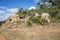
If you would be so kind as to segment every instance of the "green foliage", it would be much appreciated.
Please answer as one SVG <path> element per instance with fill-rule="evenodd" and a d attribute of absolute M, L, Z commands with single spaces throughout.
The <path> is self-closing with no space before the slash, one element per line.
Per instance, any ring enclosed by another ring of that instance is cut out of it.
<path fill-rule="evenodd" d="M 58 16 L 57 17 L 56 15 L 55 20 L 60 20 L 60 15 Z"/>
<path fill-rule="evenodd" d="M 29 16 L 31 15 L 30 10 L 24 10 L 26 11 L 26 15 Z"/>
<path fill-rule="evenodd" d="M 50 14 L 51 18 L 56 17 L 58 14 L 59 13 L 59 9 L 56 7 L 49 7 L 51 8 L 46 8 L 41 10 L 40 12 L 46 12 Z"/>
<path fill-rule="evenodd" d="M 28 19 L 30 20 L 34 23 L 39 24 L 43 23 L 42 22 L 41 16 L 34 17 L 36 16 L 32 16 Z"/>
<path fill-rule="evenodd" d="M 18 14 L 20 16 L 27 16 L 28 15 L 26 10 L 23 10 L 21 7 L 18 12 L 15 14 Z"/>
<path fill-rule="evenodd" d="M 39 24 L 47 24 L 49 22 L 46 20 L 41 18 L 41 16 L 36 16 L 38 17 L 34 16 L 32 16 L 28 19 L 30 20 L 34 23 Z"/>
<path fill-rule="evenodd" d="M 49 22 L 47 20 L 43 19 L 42 20 L 42 24 L 47 24 Z"/>
<path fill-rule="evenodd" d="M 31 25 L 33 23 L 39 24 L 44 23 L 42 24 L 47 23 L 48 23 L 47 20 L 41 18 L 41 16 L 39 16 L 35 17 L 35 13 L 37 12 L 38 13 L 44 13 L 45 12 L 50 14 L 51 19 L 58 20 L 60 19 L 59 15 L 58 17 L 59 14 L 58 14 L 60 10 L 58 7 L 60 7 L 59 4 L 60 6 L 60 1 L 59 0 L 55 0 L 54 3 L 57 5 L 53 6 L 55 5 L 52 6 L 51 4 L 51 7 L 47 6 L 47 4 L 45 4 L 46 0 L 43 0 L 43 4 L 37 3 L 37 9 L 28 10 L 24 10 L 21 8 L 22 9 L 18 9 L 20 10 L 16 13 L 20 16 L 28 16 L 26 17 L 30 16 L 29 20 L 27 22 L 28 25 Z"/>
<path fill-rule="evenodd" d="M 6 23 L 4 22 L 6 21 L 0 21 L 0 26 L 2 26 L 2 24 Z"/>
<path fill-rule="evenodd" d="M 34 17 L 36 18 L 33 18 L 32 22 L 33 20 L 33 23 L 40 24 L 41 23 L 41 19 L 38 17 Z"/>
<path fill-rule="evenodd" d="M 59 9 L 60 7 L 60 0 L 54 0 L 54 2 L 56 5 L 56 7 L 57 5 Z"/>
<path fill-rule="evenodd" d="M 51 10 L 50 13 L 51 17 L 56 17 L 58 14 L 58 10 Z"/>
<path fill-rule="evenodd" d="M 33 23 L 31 20 L 28 20 L 27 23 L 27 25 L 31 26 Z"/>

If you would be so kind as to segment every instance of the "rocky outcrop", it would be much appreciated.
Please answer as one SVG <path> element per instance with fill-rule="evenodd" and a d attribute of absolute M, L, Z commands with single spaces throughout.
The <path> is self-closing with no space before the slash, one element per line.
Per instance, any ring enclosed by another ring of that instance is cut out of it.
<path fill-rule="evenodd" d="M 41 15 L 42 19 L 44 19 L 48 21 L 49 24 L 51 20 L 48 18 L 50 17 L 49 13 L 42 13 Z"/>

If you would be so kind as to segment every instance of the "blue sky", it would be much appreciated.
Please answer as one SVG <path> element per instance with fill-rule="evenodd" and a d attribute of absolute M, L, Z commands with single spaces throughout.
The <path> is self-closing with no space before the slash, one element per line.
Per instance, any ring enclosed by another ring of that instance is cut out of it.
<path fill-rule="evenodd" d="M 25 9 L 29 8 L 31 6 L 36 6 L 36 3 L 41 0 L 0 0 L 0 6 L 3 6 L 11 8 L 16 8 L 17 6 L 21 7 Z"/>
<path fill-rule="evenodd" d="M 10 15 L 15 14 L 18 10 L 17 6 L 18 7 L 25 9 L 34 8 L 36 7 L 36 3 L 39 2 L 41 2 L 41 0 L 0 0 L 0 21 L 6 20 Z"/>

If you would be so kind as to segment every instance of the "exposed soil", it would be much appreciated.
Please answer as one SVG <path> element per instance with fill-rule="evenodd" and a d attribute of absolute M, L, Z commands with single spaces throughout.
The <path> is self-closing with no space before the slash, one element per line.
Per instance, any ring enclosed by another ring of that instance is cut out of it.
<path fill-rule="evenodd" d="M 19 24 L 8 23 L 8 24 L 5 23 L 0 29 L 0 33 L 1 37 L 0 35 L 0 40 L 60 40 L 60 23 L 53 23 L 55 24 L 52 23 L 47 25 L 41 26 L 43 25 L 37 25 L 35 24 L 31 26 L 26 26 L 26 24 L 25 23 Z"/>
<path fill-rule="evenodd" d="M 2 35 L 0 35 L 0 40 L 6 40 L 6 38 Z"/>

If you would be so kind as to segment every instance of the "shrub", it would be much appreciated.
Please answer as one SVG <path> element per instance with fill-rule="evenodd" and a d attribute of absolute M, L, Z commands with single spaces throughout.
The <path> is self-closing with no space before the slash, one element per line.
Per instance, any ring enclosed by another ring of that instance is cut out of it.
<path fill-rule="evenodd" d="M 56 20 L 60 20 L 60 16 L 56 16 L 55 19 Z"/>
<path fill-rule="evenodd" d="M 34 23 L 39 24 L 42 22 L 41 17 L 42 16 L 36 16 L 38 17 L 32 16 L 28 19 L 30 20 Z"/>
<path fill-rule="evenodd" d="M 56 17 L 58 15 L 58 11 L 53 11 L 50 13 L 51 17 Z"/>
<path fill-rule="evenodd" d="M 28 19 L 30 20 L 34 23 L 39 24 L 47 24 L 49 22 L 46 20 L 41 18 L 41 16 L 36 16 L 38 17 L 32 16 Z"/>
<path fill-rule="evenodd" d="M 27 23 L 27 25 L 32 25 L 34 23 L 30 20 L 28 20 Z"/>
<path fill-rule="evenodd" d="M 42 22 L 40 18 L 39 17 L 35 17 L 33 20 L 34 23 L 39 24 Z"/>
<path fill-rule="evenodd" d="M 53 18 L 57 16 L 59 11 L 59 9 L 57 8 L 52 7 L 48 9 L 48 13 L 50 14 L 51 18 Z"/>

